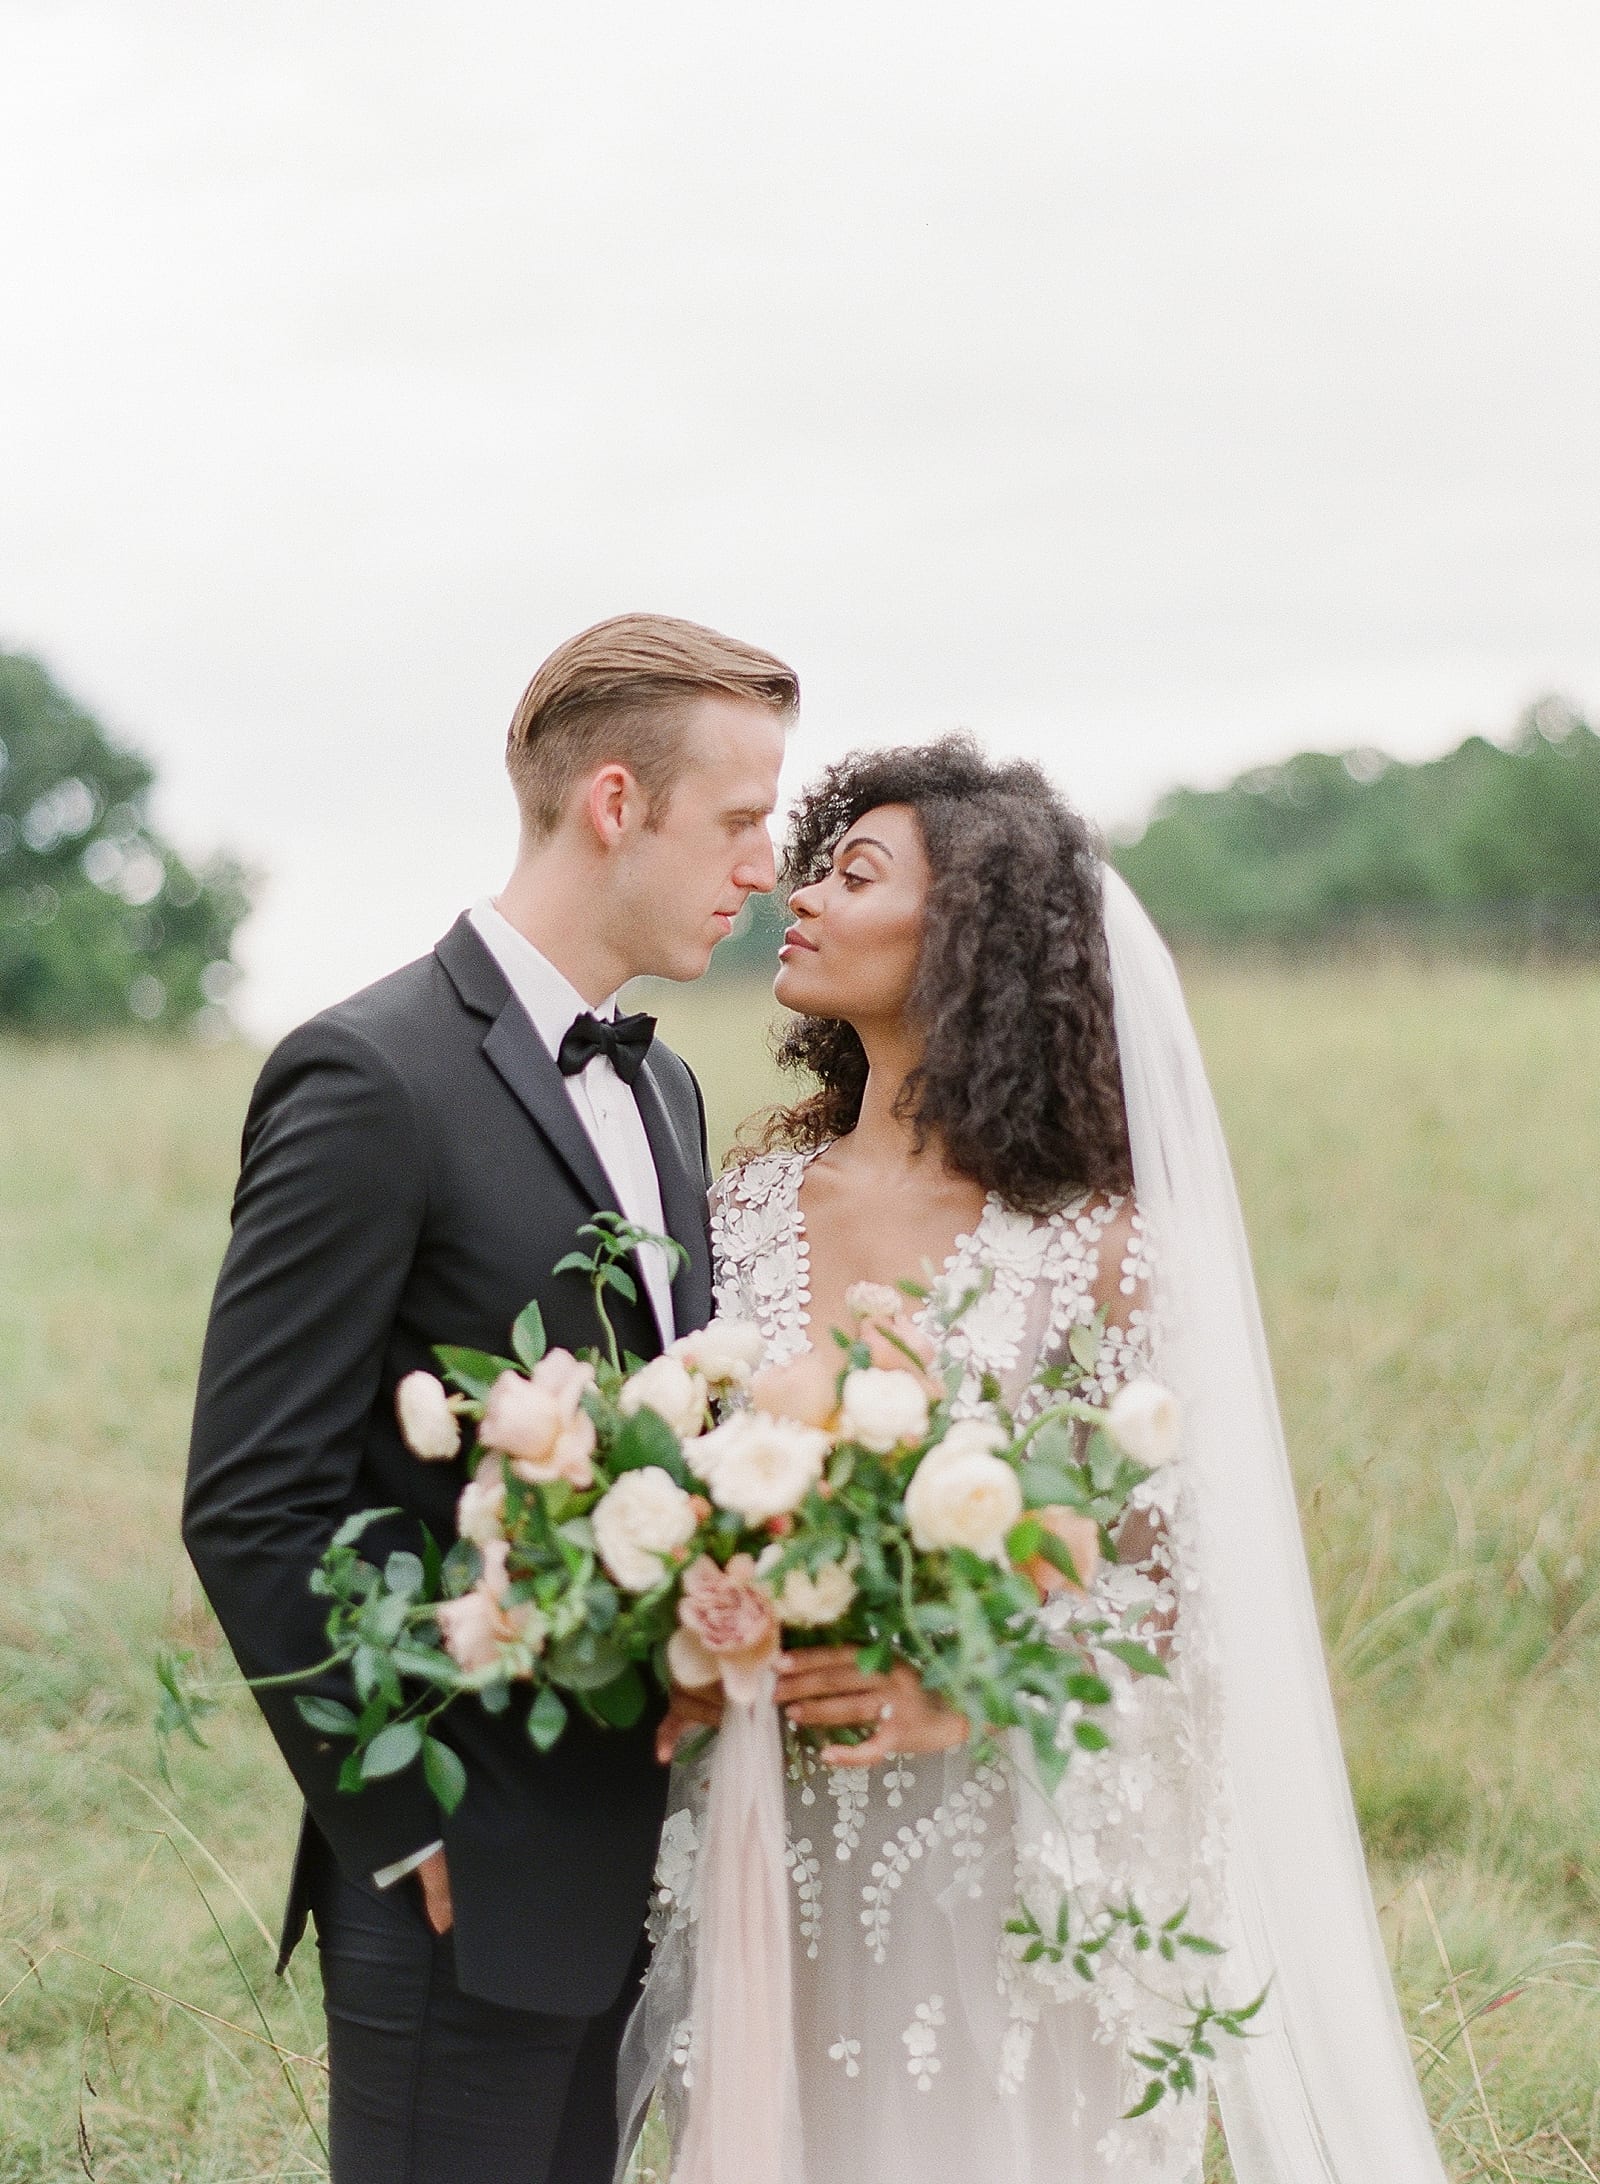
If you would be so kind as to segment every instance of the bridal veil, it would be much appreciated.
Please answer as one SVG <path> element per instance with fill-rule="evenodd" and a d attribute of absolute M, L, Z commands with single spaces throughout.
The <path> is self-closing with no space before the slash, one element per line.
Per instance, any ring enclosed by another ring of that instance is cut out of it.
<path fill-rule="evenodd" d="M 1194 1521 L 1195 1576 L 1205 1598 L 1215 1647 L 1230 1842 L 1226 1866 L 1231 1945 L 1223 1976 L 1231 2000 L 1271 1982 L 1269 1997 L 1246 2042 L 1226 2041 L 1216 2080 L 1237 2184 L 1441 2184 L 1444 2175 L 1413 2070 L 1373 1906 L 1338 1734 L 1246 1237 L 1222 1130 L 1172 959 L 1134 894 L 1106 867 L 1104 908 L 1137 1197 L 1156 1238 L 1163 1372 L 1183 1402 L 1187 1498 Z"/>

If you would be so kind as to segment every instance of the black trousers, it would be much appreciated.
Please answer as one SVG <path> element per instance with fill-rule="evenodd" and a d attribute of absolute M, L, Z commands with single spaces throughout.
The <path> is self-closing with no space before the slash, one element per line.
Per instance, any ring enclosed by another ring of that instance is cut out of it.
<path fill-rule="evenodd" d="M 616 2004 L 598 2018 L 554 2016 L 508 2008 L 460 1992 L 450 1935 L 434 1936 L 423 1914 L 419 1883 L 406 1879 L 385 1891 L 348 1881 L 325 1854 L 311 1887 L 329 2030 L 331 2184 L 610 2184 L 617 2153 L 616 2054 L 639 1984 L 631 1973 Z"/>

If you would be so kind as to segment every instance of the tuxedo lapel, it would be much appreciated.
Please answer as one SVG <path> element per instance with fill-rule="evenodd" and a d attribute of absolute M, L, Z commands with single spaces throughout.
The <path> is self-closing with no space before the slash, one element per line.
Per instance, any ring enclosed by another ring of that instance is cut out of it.
<path fill-rule="evenodd" d="M 481 1045 L 484 1055 L 596 1209 L 617 1209 L 617 1194 L 574 1107 L 558 1067 L 469 918 L 463 915 L 434 950 L 464 1005 L 490 1023 Z M 658 1176 L 665 1228 L 689 1253 L 672 1284 L 674 1316 L 681 1331 L 700 1326 L 711 1315 L 712 1287 L 706 1199 L 696 1138 L 692 1150 L 677 1129 L 656 1056 L 649 1056 L 633 1087 Z"/>
<path fill-rule="evenodd" d="M 515 997 L 511 997 L 482 1042 L 484 1054 L 552 1146 L 596 1208 L 616 1209 L 616 1194 L 597 1153 L 572 1104 L 559 1069 Z"/>
<path fill-rule="evenodd" d="M 675 1273 L 672 1288 L 674 1314 L 680 1333 L 701 1326 L 711 1314 L 712 1291 L 707 1202 L 696 1143 L 692 1159 L 677 1130 L 656 1073 L 656 1058 L 651 1054 L 633 1085 L 660 1183 L 664 1223 L 669 1234 L 685 1247 L 688 1257 Z"/>
<path fill-rule="evenodd" d="M 438 944 L 435 952 L 467 1008 L 491 1020 L 481 1051 L 596 1209 L 616 1209 L 616 1192 L 574 1108 L 561 1073 L 495 961 L 465 915 Z"/>

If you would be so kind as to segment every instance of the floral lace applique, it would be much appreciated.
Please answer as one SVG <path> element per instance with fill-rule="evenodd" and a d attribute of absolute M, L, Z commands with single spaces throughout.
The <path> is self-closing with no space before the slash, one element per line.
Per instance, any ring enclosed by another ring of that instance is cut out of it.
<path fill-rule="evenodd" d="M 827 2051 L 829 2059 L 842 2064 L 846 2077 L 853 2078 L 860 2075 L 861 2042 L 857 2039 L 842 2036 L 830 2045 Z"/>
<path fill-rule="evenodd" d="M 885 1963 L 894 1898 L 916 1863 L 939 1844 L 949 1846 L 964 1894 L 973 1898 L 982 1892 L 976 1864 L 982 1859 L 988 1812 L 994 1803 L 1000 1781 L 997 1768 L 984 1765 L 951 1796 L 914 1823 L 903 1824 L 883 1844 L 861 1892 L 863 1905 L 860 1915 L 866 1945 L 875 1963 Z"/>
<path fill-rule="evenodd" d="M 664 1824 L 657 1855 L 654 1892 L 646 1924 L 652 1945 L 658 1945 L 670 1930 L 695 1918 L 698 1913 L 694 1887 L 700 1837 L 693 1812 L 685 1806 L 671 1812 Z"/>
<path fill-rule="evenodd" d="M 836 1816 L 832 1831 L 836 1847 L 836 1857 L 841 1862 L 847 1861 L 859 1845 L 863 1820 L 871 1797 L 871 1783 L 864 1771 L 845 1768 L 828 1770 L 827 1783 L 835 1804 Z"/>
<path fill-rule="evenodd" d="M 934 1995 L 916 2005 L 913 2020 L 900 2035 L 908 2051 L 907 2066 L 919 2091 L 928 2091 L 942 2066 L 938 2051 L 938 2034 L 945 2022 L 945 2011 L 942 1996 Z"/>
<path fill-rule="evenodd" d="M 821 1933 L 821 1864 L 810 1837 L 803 1836 L 786 1843 L 785 1861 L 796 1889 L 798 1912 L 798 1933 L 809 1958 L 816 1959 Z"/>

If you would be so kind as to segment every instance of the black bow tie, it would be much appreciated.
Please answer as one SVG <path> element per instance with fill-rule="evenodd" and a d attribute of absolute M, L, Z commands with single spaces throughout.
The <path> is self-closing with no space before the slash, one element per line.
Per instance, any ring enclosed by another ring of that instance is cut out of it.
<path fill-rule="evenodd" d="M 564 1076 L 577 1075 L 595 1056 L 606 1055 L 623 1083 L 632 1085 L 642 1068 L 655 1033 L 656 1019 L 643 1012 L 611 1020 L 601 1020 L 586 1012 L 576 1018 L 562 1038 L 557 1057 L 559 1069 Z"/>

